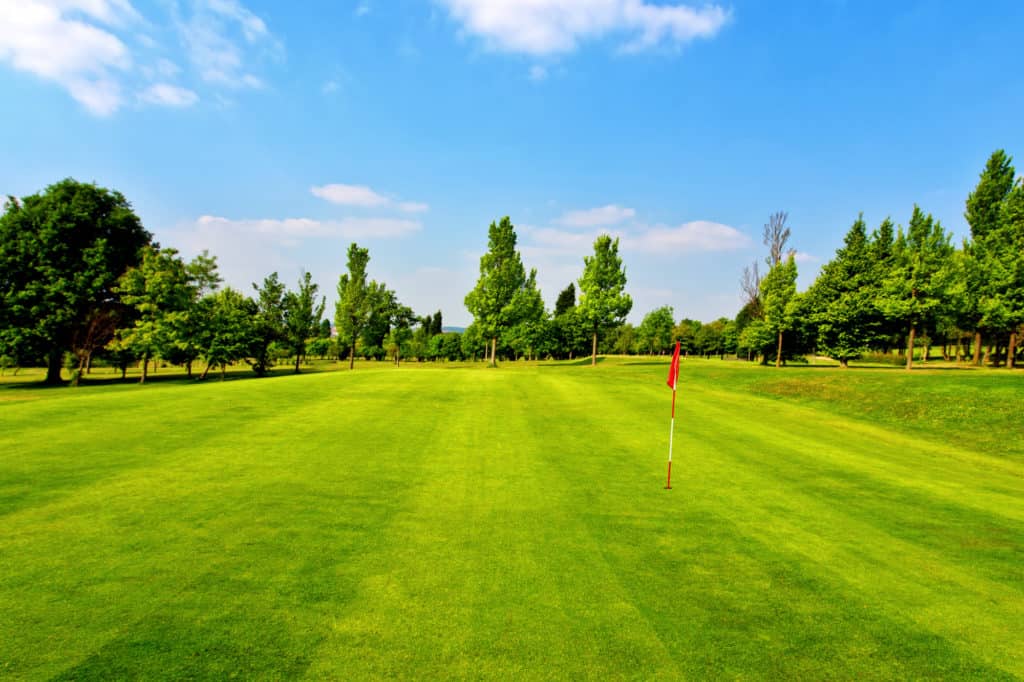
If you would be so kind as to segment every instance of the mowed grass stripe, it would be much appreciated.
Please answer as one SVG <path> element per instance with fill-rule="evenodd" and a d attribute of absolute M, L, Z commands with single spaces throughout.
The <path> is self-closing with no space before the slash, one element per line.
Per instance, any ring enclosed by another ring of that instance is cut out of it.
<path fill-rule="evenodd" d="M 223 414 L 214 434 L 149 468 L 97 482 L 54 504 L 17 516 L 11 521 L 31 529 L 2 548 L 11 571 L 2 584 L 3 593 L 14 598 L 7 613 L 33 618 L 40 603 L 24 597 L 33 593 L 51 608 L 51 621 L 12 631 L 2 656 L 9 670 L 84 659 L 71 676 L 104 677 L 127 672 L 116 668 L 138 659 L 152 663 L 152 674 L 218 674 L 218 670 L 201 667 L 217 656 L 190 661 L 195 667 L 179 667 L 192 647 L 216 651 L 220 642 L 228 659 L 249 659 L 236 649 L 239 642 L 254 653 L 247 672 L 294 672 L 309 663 L 301 652 L 313 650 L 321 635 L 312 642 L 294 642 L 290 626 L 275 627 L 278 611 L 293 619 L 304 601 L 355 593 L 333 570 L 370 541 L 395 505 L 380 494 L 382 481 L 397 480 L 412 470 L 431 433 L 392 434 L 376 425 L 377 413 L 370 376 L 354 376 L 347 382 L 324 376 L 222 387 L 233 394 L 234 409 Z M 20 660 L 29 651 L 48 660 Z M 376 449 L 381 458 L 359 456 Z"/>
<path fill-rule="evenodd" d="M 447 388 L 466 409 L 446 414 L 445 436 L 463 447 L 436 451 L 434 484 L 415 493 L 418 504 L 386 529 L 390 554 L 366 559 L 386 572 L 367 581 L 363 598 L 340 618 L 325 648 L 346 658 L 344 667 L 326 654 L 316 672 L 331 676 L 345 670 L 359 678 L 412 670 L 422 675 L 511 676 L 558 670 L 564 675 L 613 676 L 627 659 L 640 671 L 672 666 L 653 630 L 638 626 L 631 605 L 614 589 L 595 543 L 566 504 L 565 483 L 552 478 L 539 453 L 551 446 L 547 436 L 537 439 L 528 430 L 532 378 L 517 374 L 486 373 Z"/>
<path fill-rule="evenodd" d="M 713 413 L 705 400 L 691 395 L 688 402 L 694 409 L 680 430 L 690 432 L 677 435 L 676 488 L 672 494 L 684 491 L 695 496 L 691 501 L 699 505 L 701 497 L 714 500 L 712 508 L 734 510 L 729 516 L 734 525 L 744 520 L 743 508 L 750 509 L 749 528 L 737 528 L 748 536 L 754 536 L 763 547 L 785 548 L 787 544 L 772 514 L 780 510 L 792 514 L 803 505 L 793 502 L 794 494 L 807 505 L 792 480 L 775 480 L 770 470 L 773 464 L 785 460 L 787 447 L 778 445 L 781 441 L 766 437 L 744 438 L 744 428 L 734 424 L 735 396 Z M 790 555 L 787 563 L 794 567 L 831 560 L 839 567 L 849 558 L 818 553 L 818 546 L 850 539 L 834 535 L 857 520 L 831 517 L 829 523 L 818 526 L 817 521 L 834 506 L 831 500 L 798 520 L 815 528 L 815 532 L 806 534 L 798 552 Z M 1005 598 L 1001 612 L 988 614 L 984 620 L 997 626 L 992 644 L 1005 644 L 1005 652 L 1016 665 L 1012 640 L 998 633 L 998 623 L 1016 622 L 1019 601 L 1015 601 L 1016 589 L 1007 590 L 1002 584 L 987 583 L 982 587 L 990 587 Z M 953 652 L 948 665 L 934 667 L 936 673 L 950 672 L 950 666 L 959 672 L 985 670 L 985 666 L 970 662 L 972 656 L 965 651 Z M 745 424 L 762 424 L 772 413 L 761 413 L 754 407 L 745 406 Z M 612 398 L 613 405 L 593 405 L 596 412 L 623 414 L 624 402 Z M 615 442 L 619 430 L 607 429 L 598 442 L 606 444 Z M 776 404 L 770 406 L 775 418 L 784 423 L 789 416 Z M 921 663 L 934 656 L 934 641 L 921 653 Z M 914 556 L 904 562 L 903 570 L 912 571 L 928 563 L 913 564 Z M 638 412 L 642 412 L 655 406 L 640 398 Z M 869 525 L 851 529 L 869 534 L 875 530 Z M 830 629 L 823 629 L 824 636 L 840 641 Z M 950 604 L 958 605 L 958 594 L 948 595 Z M 753 462 L 758 470 L 755 476 L 748 475 Z M 635 417 L 640 424 L 648 420 L 641 413 Z M 726 575 L 739 569 L 735 566 L 720 573 Z M 815 591 L 821 591 L 823 581 L 818 578 Z M 636 444 L 627 441 L 624 450 L 628 451 Z M 760 540 L 766 531 L 770 535 L 765 543 Z M 736 439 L 722 437 L 728 430 Z M 864 562 L 856 562 L 849 569 L 854 570 Z M 810 499 L 819 505 L 821 500 L 812 495 Z M 810 596 L 806 595 L 795 603 L 801 604 Z M 769 454 L 764 460 L 757 461 L 764 452 Z M 910 623 L 904 622 L 902 627 L 914 629 Z M 629 535 L 636 536 L 636 529 L 631 527 Z M 981 611 L 986 607 L 973 606 L 974 611 Z M 752 431 L 759 432 L 762 428 L 756 425 Z M 697 530 L 702 533 L 708 532 L 707 527 Z M 681 409 L 681 419 L 688 416 Z M 853 603 L 864 603 L 858 598 Z M 744 457 L 753 453 L 755 458 Z M 604 490 L 598 483 L 595 488 Z"/>
<path fill-rule="evenodd" d="M 18 463 L 0 456 L 0 492 L 17 474 L 51 490 L 20 497 L 9 509 L 0 543 L 0 610 L 0 674 L 39 678 L 287 676 L 367 678 L 388 675 L 450 677 L 630 677 L 911 678 L 949 676 L 997 679 L 1024 674 L 1015 645 L 1022 636 L 1018 471 L 1012 461 L 907 435 L 813 404 L 750 396 L 745 386 L 757 370 L 719 370 L 710 363 L 685 363 L 673 492 L 662 490 L 670 392 L 664 385 L 664 364 L 602 365 L 598 369 L 566 367 L 480 369 L 390 368 L 219 384 L 49 392 L 40 401 L 4 405 L 0 444 L 18 446 Z M 86 437 L 80 457 L 68 457 L 60 426 L 33 424 L 42 412 L 87 435 L 99 404 L 117 447 Z M 137 439 L 144 429 L 167 438 Z"/>

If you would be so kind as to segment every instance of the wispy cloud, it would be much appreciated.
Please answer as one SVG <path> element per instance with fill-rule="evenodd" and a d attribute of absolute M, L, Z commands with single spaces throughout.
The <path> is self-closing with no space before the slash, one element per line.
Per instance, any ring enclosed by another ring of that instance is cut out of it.
<path fill-rule="evenodd" d="M 679 3 L 671 4 L 634 0 L 533 0 L 529 2 L 484 0 L 437 0 L 461 26 L 465 33 L 482 39 L 487 47 L 495 50 L 539 56 L 572 52 L 583 41 L 599 39 L 609 35 L 625 35 L 626 41 L 619 46 L 622 51 L 635 52 L 664 45 L 680 46 L 696 38 L 711 38 L 730 20 L 730 11 L 718 5 L 708 4 L 697 7 Z"/>
<path fill-rule="evenodd" d="M 567 212 L 555 221 L 558 224 L 571 227 L 595 227 L 616 225 L 634 217 L 636 214 L 635 209 L 612 204 L 583 210 L 575 210 Z"/>
<path fill-rule="evenodd" d="M 644 228 L 635 233 L 627 233 L 622 240 L 623 249 L 659 254 L 669 254 L 724 251 L 743 249 L 751 244 L 751 239 L 741 232 L 730 226 L 710 221 L 693 221 L 674 226 L 656 226 Z"/>
<path fill-rule="evenodd" d="M 332 203 L 347 206 L 368 207 L 379 207 L 389 203 L 389 199 L 366 186 L 335 183 L 321 186 L 315 186 L 311 188 L 311 194 Z"/>
<path fill-rule="evenodd" d="M 0 0 L 0 62 L 60 85 L 91 114 L 109 117 L 130 100 L 158 106 L 179 107 L 194 105 L 199 96 L 191 89 L 168 82 L 181 76 L 181 66 L 166 57 L 156 57 L 152 52 L 173 47 L 160 45 L 147 31 L 166 20 L 143 17 L 128 0 Z M 236 0 L 194 0 L 187 5 L 188 15 L 183 17 L 178 4 L 172 0 L 158 7 L 166 7 L 188 58 L 204 82 L 230 88 L 262 88 L 265 82 L 251 70 L 252 55 L 257 52 L 281 56 L 284 49 L 263 21 Z"/>
<path fill-rule="evenodd" d="M 235 0 L 197 0 L 190 5 L 190 16 L 181 16 L 175 8 L 175 24 L 189 59 L 203 80 L 208 83 L 234 89 L 245 88 L 258 89 L 264 86 L 263 80 L 252 72 L 253 64 L 262 54 L 280 58 L 285 50 L 279 40 L 271 34 L 264 21 Z"/>
<path fill-rule="evenodd" d="M 139 95 L 140 101 L 147 103 L 176 108 L 185 108 L 194 105 L 199 99 L 198 95 L 191 90 L 167 83 L 157 83 L 143 90 Z"/>
<path fill-rule="evenodd" d="M 531 81 L 537 82 L 545 80 L 548 76 L 547 68 L 541 65 L 532 65 L 528 73 L 528 76 Z"/>
<path fill-rule="evenodd" d="M 409 235 L 422 229 L 422 224 L 416 220 L 373 217 L 349 217 L 336 220 L 317 220 L 306 218 L 266 219 L 230 219 L 216 216 L 204 215 L 195 220 L 195 226 L 199 231 L 208 233 L 213 231 L 230 232 L 238 234 L 257 235 L 286 243 L 305 238 L 395 238 Z"/>
<path fill-rule="evenodd" d="M 359 2 L 353 14 L 357 17 L 362 17 L 370 13 L 371 9 L 369 2 L 365 1 Z"/>
<path fill-rule="evenodd" d="M 394 207 L 403 212 L 410 213 L 421 213 L 429 210 L 429 205 L 425 203 L 412 201 L 397 201 L 374 190 L 367 186 L 336 183 L 319 186 L 313 186 L 310 191 L 313 195 L 332 203 L 339 205 L 366 208 Z"/>

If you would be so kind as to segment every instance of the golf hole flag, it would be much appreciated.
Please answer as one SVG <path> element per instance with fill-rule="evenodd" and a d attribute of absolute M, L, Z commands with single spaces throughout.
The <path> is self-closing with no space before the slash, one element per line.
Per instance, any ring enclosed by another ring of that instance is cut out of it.
<path fill-rule="evenodd" d="M 675 347 L 671 364 L 667 380 L 667 384 L 672 390 L 672 408 L 670 428 L 670 435 L 667 468 L 667 480 L 665 489 L 671 489 L 672 448 L 673 444 L 676 392 L 679 372 L 680 348 L 680 342 L 677 341 Z"/>

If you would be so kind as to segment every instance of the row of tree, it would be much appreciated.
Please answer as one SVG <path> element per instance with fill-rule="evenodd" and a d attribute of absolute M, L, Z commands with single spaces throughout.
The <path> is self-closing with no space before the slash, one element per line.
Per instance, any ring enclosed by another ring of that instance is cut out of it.
<path fill-rule="evenodd" d="M 967 198 L 965 216 L 971 232 L 958 249 L 941 223 L 915 205 L 907 226 L 896 228 L 888 218 L 870 234 L 861 216 L 854 222 L 832 260 L 825 264 L 812 286 L 806 292 L 796 293 L 797 268 L 792 250 L 783 255 L 789 235 L 784 213 L 774 215 L 764 231 L 765 244 L 769 246 L 768 273 L 760 279 L 756 267 L 746 269 L 741 283 L 748 300 L 735 321 L 737 351 L 781 363 L 785 356 L 813 351 L 838 360 L 842 366 L 870 351 L 889 352 L 901 346 L 907 369 L 913 366 L 915 347 L 922 345 L 926 357 L 931 344 L 940 343 L 946 351 L 955 346 L 957 361 L 969 355 L 974 365 L 1005 357 L 1007 367 L 1013 368 L 1018 351 L 1018 335 L 1024 322 L 1024 179 L 1018 179 L 1009 157 L 1000 149 L 991 155 L 974 191 Z"/>

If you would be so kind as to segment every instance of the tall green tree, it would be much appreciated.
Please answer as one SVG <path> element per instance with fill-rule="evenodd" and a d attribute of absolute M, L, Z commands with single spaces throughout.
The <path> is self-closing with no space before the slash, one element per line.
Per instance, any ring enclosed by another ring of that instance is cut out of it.
<path fill-rule="evenodd" d="M 997 298 L 990 285 L 994 281 L 988 276 L 1001 265 L 996 261 L 1000 255 L 1003 218 L 1003 206 L 1014 187 L 1015 171 L 1011 158 L 1000 148 L 990 156 L 975 188 L 968 196 L 964 215 L 970 227 L 971 237 L 964 245 L 962 262 L 963 300 L 964 304 L 959 323 L 974 333 L 973 364 L 980 365 L 982 360 L 981 351 L 983 334 L 996 330 L 984 328 L 988 322 L 998 322 L 998 312 L 993 320 L 992 301 Z"/>
<path fill-rule="evenodd" d="M 10 196 L 0 219 L 0 353 L 19 358 L 23 362 L 41 360 L 47 365 L 46 383 L 61 383 L 62 354 L 70 349 L 73 336 L 98 309 L 108 310 L 118 301 L 114 289 L 122 273 L 140 262 L 142 250 L 152 239 L 122 193 L 67 178 L 19 201 Z"/>
<path fill-rule="evenodd" d="M 674 313 L 671 306 L 663 306 L 646 314 L 637 331 L 637 342 L 639 347 L 653 355 L 664 351 L 673 343 Z"/>
<path fill-rule="evenodd" d="M 777 340 L 776 359 L 776 367 L 781 367 L 783 348 L 783 334 L 792 328 L 794 321 L 794 306 L 796 299 L 796 288 L 797 268 L 794 256 L 791 252 L 786 259 L 773 266 L 763 278 L 761 285 L 765 323 Z"/>
<path fill-rule="evenodd" d="M 338 332 L 339 344 L 349 348 L 350 369 L 354 369 L 354 361 L 357 341 L 374 311 L 374 299 L 367 281 L 367 266 L 370 259 L 368 249 L 359 247 L 353 242 L 348 249 L 348 272 L 341 274 L 337 288 L 338 298 L 335 311 L 335 324 Z"/>
<path fill-rule="evenodd" d="M 180 318 L 186 315 L 195 298 L 195 290 L 185 263 L 173 248 L 145 247 L 141 264 L 126 271 L 115 289 L 124 303 L 134 308 L 137 314 L 132 324 L 118 331 L 117 345 L 129 350 L 142 359 L 142 371 L 139 383 L 144 383 L 148 375 L 148 367 L 151 359 L 166 354 L 174 342 L 174 331 L 180 327 Z"/>
<path fill-rule="evenodd" d="M 474 289 L 465 296 L 465 305 L 474 318 L 474 324 L 482 335 L 490 341 L 490 366 L 496 365 L 497 341 L 504 331 L 522 321 L 524 312 L 528 313 L 531 307 L 532 293 L 522 294 L 529 281 L 535 282 L 535 270 L 529 280 L 516 245 L 517 239 L 514 227 L 509 217 L 505 216 L 499 222 L 490 224 L 488 232 L 488 250 L 480 259 L 480 276 Z"/>
<path fill-rule="evenodd" d="M 599 334 L 622 324 L 632 307 L 632 298 L 624 292 L 626 281 L 626 275 L 622 260 L 618 254 L 619 238 L 613 239 L 608 235 L 601 235 L 594 241 L 594 255 L 584 257 L 584 272 L 579 280 L 580 298 L 578 309 L 581 319 L 585 321 L 589 331 L 592 335 L 592 366 L 596 365 L 597 346 Z"/>
<path fill-rule="evenodd" d="M 575 288 L 574 283 L 570 282 L 566 288 L 560 292 L 557 298 L 553 314 L 556 318 L 571 309 L 575 307 L 576 303 L 575 296 Z"/>
<path fill-rule="evenodd" d="M 262 377 L 269 373 L 274 361 L 272 350 L 274 345 L 285 338 L 285 297 L 287 290 L 276 272 L 264 278 L 262 285 L 252 284 L 253 288 L 257 293 L 252 324 L 252 340 L 250 358 L 250 363 L 257 376 Z"/>
<path fill-rule="evenodd" d="M 1015 186 L 1001 206 L 999 227 L 988 239 L 990 255 L 988 260 L 990 267 L 988 291 L 983 306 L 985 316 L 993 327 L 1008 335 L 1007 354 L 1007 368 L 1014 368 L 1019 340 L 1018 335 L 1024 323 L 1024 178 Z"/>
<path fill-rule="evenodd" d="M 893 246 L 893 264 L 881 296 L 877 303 L 881 310 L 895 320 L 899 320 L 907 334 L 907 350 L 906 369 L 912 369 L 916 334 L 924 326 L 934 323 L 944 299 L 952 267 L 951 257 L 953 252 L 950 236 L 934 218 L 915 205 L 911 219 L 906 230 L 900 229 Z"/>
<path fill-rule="evenodd" d="M 325 297 L 322 297 L 318 305 L 316 299 L 320 287 L 312 281 L 310 272 L 304 272 L 300 278 L 297 291 L 287 293 L 284 298 L 284 318 L 285 340 L 295 357 L 294 373 L 299 373 L 301 359 L 305 356 L 307 340 L 315 337 L 318 333 L 325 306 Z"/>
<path fill-rule="evenodd" d="M 221 381 L 225 378 L 227 365 L 249 358 L 253 351 L 253 345 L 259 347 L 263 340 L 256 328 L 259 318 L 258 304 L 235 290 L 228 287 L 204 298 L 202 303 L 207 310 L 206 322 L 201 335 L 202 345 L 202 354 L 207 364 L 200 378 L 205 380 L 211 368 L 219 366 L 221 370 Z"/>
<path fill-rule="evenodd" d="M 844 238 L 844 245 L 838 249 L 834 258 L 824 266 L 807 294 L 807 304 L 812 325 L 816 328 L 818 351 L 840 362 L 841 367 L 846 368 L 850 360 L 861 356 L 880 332 L 880 316 L 876 307 L 871 286 L 874 274 L 874 264 L 865 224 L 861 215 L 854 223 Z"/>

